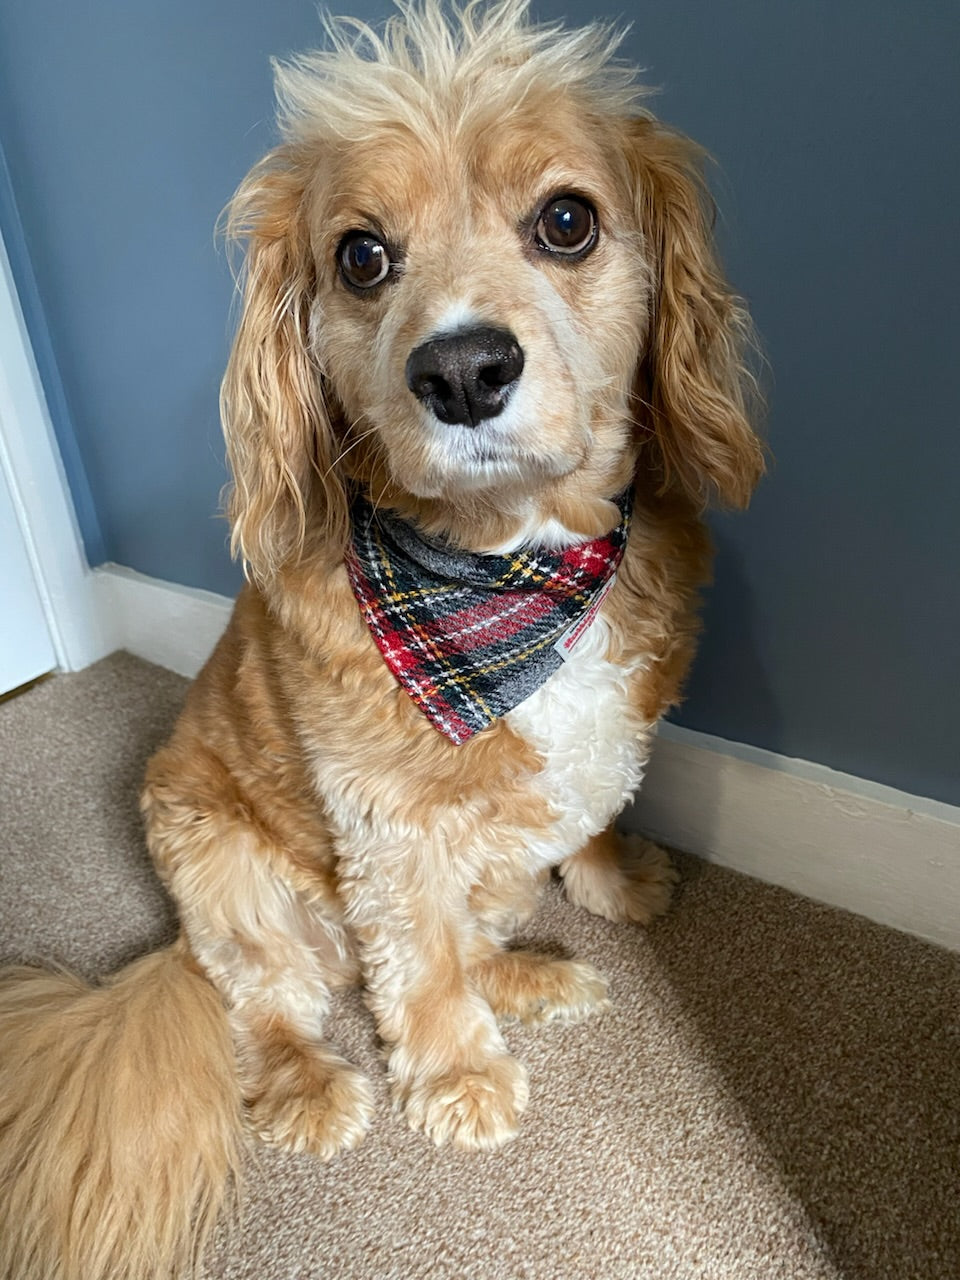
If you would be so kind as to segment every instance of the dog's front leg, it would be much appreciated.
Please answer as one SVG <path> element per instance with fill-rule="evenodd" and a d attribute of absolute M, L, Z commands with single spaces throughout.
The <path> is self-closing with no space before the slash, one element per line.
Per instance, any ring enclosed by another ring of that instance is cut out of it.
<path fill-rule="evenodd" d="M 349 920 L 359 944 L 367 995 L 381 1037 L 390 1048 L 389 1071 L 395 1102 L 404 1108 L 411 1127 L 426 1132 L 438 1146 L 448 1141 L 465 1149 L 487 1150 L 500 1146 L 514 1136 L 528 1096 L 526 1070 L 507 1051 L 490 1007 L 466 974 L 476 924 L 468 908 L 469 877 L 466 860 L 458 857 L 440 831 L 381 829 L 370 827 L 341 840 L 340 884 Z"/>

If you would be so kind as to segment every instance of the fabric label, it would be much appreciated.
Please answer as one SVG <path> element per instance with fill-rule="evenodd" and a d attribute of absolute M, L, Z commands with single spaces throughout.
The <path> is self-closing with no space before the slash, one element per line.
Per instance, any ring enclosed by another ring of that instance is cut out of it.
<path fill-rule="evenodd" d="M 571 657 L 576 647 L 595 620 L 599 613 L 604 601 L 616 582 L 617 574 L 613 573 L 592 601 L 586 613 L 563 633 L 553 645 L 555 650 L 565 662 Z"/>

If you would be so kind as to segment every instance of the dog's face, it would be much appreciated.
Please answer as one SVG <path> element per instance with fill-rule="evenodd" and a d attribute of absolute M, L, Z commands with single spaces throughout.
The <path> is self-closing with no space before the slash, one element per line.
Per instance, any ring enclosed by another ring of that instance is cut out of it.
<path fill-rule="evenodd" d="M 318 275 L 310 335 L 352 433 L 374 444 L 392 481 L 412 496 L 458 502 L 469 494 L 518 509 L 549 482 L 579 473 L 587 491 L 612 478 L 633 444 L 629 401 L 648 322 L 651 263 L 635 214 L 616 129 L 582 119 L 562 100 L 544 121 L 541 102 L 533 101 L 499 125 L 424 121 L 421 133 L 396 129 L 319 163 L 324 175 L 308 203 L 310 238 Z"/>
<path fill-rule="evenodd" d="M 714 264 L 696 147 L 629 105 L 635 90 L 610 62 L 611 38 L 597 29 L 563 35 L 529 26 L 520 0 L 448 27 L 433 4 L 413 10 L 364 56 L 341 32 L 336 48 L 277 70 L 286 142 L 250 173 L 230 208 L 229 230 L 249 245 L 244 311 L 224 385 L 222 416 L 235 483 L 230 505 L 235 547 L 263 583 L 312 546 L 340 554 L 348 531 L 348 485 L 477 551 L 503 549 L 528 541 L 570 541 L 606 532 L 617 519 L 613 498 L 636 474 L 649 492 L 672 492 L 699 506 L 711 496 L 742 505 L 762 468 L 762 452 L 743 414 L 741 353 L 745 316 Z"/>

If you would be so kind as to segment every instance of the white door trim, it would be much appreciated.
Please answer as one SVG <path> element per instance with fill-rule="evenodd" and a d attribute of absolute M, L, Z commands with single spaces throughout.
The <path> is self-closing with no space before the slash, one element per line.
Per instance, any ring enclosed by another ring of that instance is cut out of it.
<path fill-rule="evenodd" d="M 93 578 L 85 557 L 76 516 L 3 239 L 0 234 L 0 465 L 8 482 L 60 668 L 77 671 L 109 653 L 109 641 L 98 615 Z"/>

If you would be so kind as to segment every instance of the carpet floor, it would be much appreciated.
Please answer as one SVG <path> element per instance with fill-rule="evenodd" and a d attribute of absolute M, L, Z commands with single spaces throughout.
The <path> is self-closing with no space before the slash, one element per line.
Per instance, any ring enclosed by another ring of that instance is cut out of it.
<path fill-rule="evenodd" d="M 328 1036 L 375 1080 L 378 1117 L 362 1147 L 328 1165 L 251 1146 L 241 1222 L 218 1236 L 207 1260 L 207 1280 L 714 1280 L 957 1280 L 960 1275 L 960 956 L 679 854 L 682 879 L 672 912 L 647 931 L 611 924 L 574 909 L 552 885 L 527 933 L 529 941 L 593 961 L 611 980 L 612 1009 L 580 1027 L 506 1028 L 508 1043 L 530 1068 L 531 1100 L 519 1139 L 497 1154 L 473 1156 L 435 1149 L 389 1110 L 379 1046 L 359 995 L 338 998 Z M 137 791 L 145 760 L 169 733 L 187 681 L 121 653 L 78 675 L 55 677 L 0 705 L 0 959 L 52 959 L 94 977 L 167 940 L 175 927 L 172 910 L 150 869 L 139 824 Z"/>

